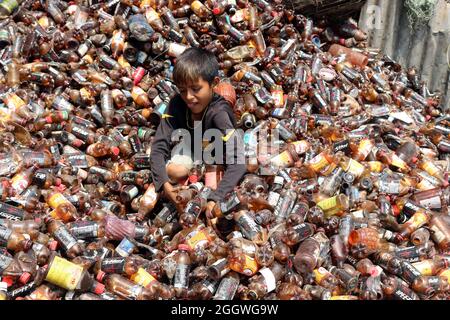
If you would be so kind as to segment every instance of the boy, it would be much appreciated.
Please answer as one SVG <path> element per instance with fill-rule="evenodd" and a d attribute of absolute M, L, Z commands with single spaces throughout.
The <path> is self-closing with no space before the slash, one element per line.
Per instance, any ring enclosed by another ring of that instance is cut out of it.
<path fill-rule="evenodd" d="M 181 93 L 172 98 L 158 128 L 152 145 L 151 160 L 151 170 L 154 183 L 157 193 L 163 189 L 167 198 L 176 205 L 178 210 L 182 210 L 176 202 L 176 189 L 170 181 L 186 177 L 192 167 L 192 151 L 202 145 L 202 141 L 196 141 L 193 131 L 201 129 L 202 136 L 207 129 L 218 129 L 222 135 L 224 146 L 224 163 L 226 167 L 223 177 L 216 190 L 209 195 L 206 213 L 207 217 L 211 218 L 211 211 L 217 201 L 222 200 L 226 194 L 232 191 L 246 172 L 246 166 L 242 158 L 244 152 L 242 138 L 238 131 L 234 131 L 236 123 L 233 111 L 227 101 L 222 97 L 214 93 L 214 86 L 219 83 L 219 66 L 214 54 L 199 48 L 192 48 L 186 50 L 178 58 L 173 71 L 173 80 Z M 171 138 L 173 132 L 178 129 L 185 129 L 189 131 L 191 139 L 190 151 L 191 155 L 172 154 L 171 160 L 166 164 L 169 159 Z"/>

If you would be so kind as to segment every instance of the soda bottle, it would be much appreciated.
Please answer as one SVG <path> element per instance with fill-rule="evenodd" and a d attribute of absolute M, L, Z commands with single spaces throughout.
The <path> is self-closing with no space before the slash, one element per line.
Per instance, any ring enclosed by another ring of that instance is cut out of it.
<path fill-rule="evenodd" d="M 0 243 L 6 247 L 7 249 L 15 251 L 15 252 L 26 251 L 31 248 L 32 244 L 33 244 L 31 240 L 27 240 L 24 236 L 23 234 L 14 231 L 4 226 L 0 225 Z"/>
<path fill-rule="evenodd" d="M 240 278 L 238 273 L 232 271 L 222 278 L 216 291 L 215 294 L 212 299 L 215 300 L 233 300 L 234 297 L 238 288 L 240 282 Z"/>
<path fill-rule="evenodd" d="M 253 300 L 259 299 L 276 289 L 276 285 L 279 280 L 285 275 L 286 271 L 284 266 L 276 262 L 275 261 L 269 269 L 269 267 L 263 268 L 259 270 L 260 275 L 257 275 L 251 278 L 250 280 L 248 296 Z"/>
<path fill-rule="evenodd" d="M 82 246 L 78 243 L 76 239 L 65 226 L 63 223 L 50 217 L 46 217 L 44 220 L 47 226 L 47 230 L 63 248 L 69 258 L 74 258 L 82 254 L 84 250 Z"/>
<path fill-rule="evenodd" d="M 105 288 L 102 284 L 94 280 L 87 270 L 83 269 L 83 267 L 67 260 L 56 255 L 54 255 L 50 258 L 44 278 L 49 282 L 67 290 L 71 290 L 79 292 L 85 292 L 90 291 L 97 294 L 103 293 Z"/>
<path fill-rule="evenodd" d="M 43 194 L 45 198 L 47 203 L 50 207 L 54 209 L 51 213 L 51 216 L 56 219 L 60 219 L 65 222 L 73 221 L 79 218 L 77 210 L 73 204 L 60 192 L 56 189 L 52 189 L 48 190 L 43 190 Z"/>
<path fill-rule="evenodd" d="M 174 285 L 176 297 L 179 298 L 183 297 L 187 295 L 187 290 L 189 286 L 189 274 L 191 262 L 188 252 L 190 247 L 184 244 L 180 244 L 178 247 L 178 251 L 174 257 L 177 264 L 175 272 Z"/>
<path fill-rule="evenodd" d="M 152 300 L 156 298 L 156 293 L 140 285 L 135 283 L 120 275 L 116 274 L 110 274 L 103 279 L 106 290 L 122 298 L 129 300 Z"/>

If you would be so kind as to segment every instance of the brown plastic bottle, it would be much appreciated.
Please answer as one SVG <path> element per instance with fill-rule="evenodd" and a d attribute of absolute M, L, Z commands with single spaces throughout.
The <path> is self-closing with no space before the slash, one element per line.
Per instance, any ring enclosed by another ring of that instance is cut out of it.
<path fill-rule="evenodd" d="M 440 249 L 444 251 L 448 251 L 450 247 L 450 224 L 449 220 L 446 215 L 438 214 L 434 214 L 429 223 L 429 226 L 432 232 L 431 235 L 432 239 L 436 242 Z"/>
<path fill-rule="evenodd" d="M 51 189 L 49 190 L 43 190 L 42 192 L 45 198 L 47 203 L 50 207 L 54 209 L 51 213 L 51 215 L 53 218 L 62 220 L 63 222 L 67 222 L 75 220 L 79 218 L 77 210 L 75 207 L 62 193 L 55 189 Z"/>
<path fill-rule="evenodd" d="M 286 274 L 285 266 L 275 261 L 270 267 L 263 268 L 259 270 L 260 275 L 255 276 L 249 280 L 250 282 L 248 289 L 249 289 L 248 296 L 253 300 L 260 299 L 269 293 L 276 289 L 276 285 L 279 280 Z"/>
<path fill-rule="evenodd" d="M 156 204 L 159 198 L 159 194 L 157 193 L 156 193 L 154 184 L 152 183 L 147 189 L 142 197 L 140 201 L 140 205 L 136 218 L 139 221 L 143 221 L 146 216 L 152 211 Z"/>
<path fill-rule="evenodd" d="M 21 284 L 26 284 L 32 276 L 30 273 L 24 271 L 22 266 L 16 257 L 12 257 L 6 253 L 0 252 L 0 267 L 2 271 L 0 273 L 3 278 L 10 277 L 18 280 Z"/>
<path fill-rule="evenodd" d="M 328 52 L 334 56 L 338 56 L 342 54 L 344 54 L 348 57 L 345 59 L 351 63 L 357 66 L 364 68 L 368 63 L 368 57 L 365 55 L 357 52 L 351 49 L 345 47 L 338 44 L 333 44 L 328 51 Z"/>
<path fill-rule="evenodd" d="M 33 244 L 31 240 L 27 240 L 23 235 L 23 234 L 16 232 L 4 226 L 0 226 L 0 242 L 4 244 L 5 245 L 7 249 L 15 251 L 15 252 L 26 251 L 31 248 L 32 244 Z"/>
<path fill-rule="evenodd" d="M 191 266 L 191 260 L 188 252 L 190 247 L 184 244 L 180 244 L 178 247 L 178 251 L 175 255 L 175 260 L 177 264 L 175 273 L 174 278 L 174 286 L 176 297 L 179 298 L 185 297 L 187 294 L 187 290 L 189 287 L 189 274 Z"/>
<path fill-rule="evenodd" d="M 132 300 L 152 300 L 156 298 L 156 293 L 142 286 L 135 283 L 120 275 L 116 274 L 111 274 L 106 276 L 104 280 L 105 288 L 110 292 L 125 299 Z"/>
<path fill-rule="evenodd" d="M 80 244 L 79 244 L 75 238 L 65 226 L 63 223 L 50 217 L 46 217 L 44 220 L 47 226 L 47 230 L 58 242 L 62 247 L 66 253 L 69 258 L 74 258 L 82 254 L 84 250 Z"/>

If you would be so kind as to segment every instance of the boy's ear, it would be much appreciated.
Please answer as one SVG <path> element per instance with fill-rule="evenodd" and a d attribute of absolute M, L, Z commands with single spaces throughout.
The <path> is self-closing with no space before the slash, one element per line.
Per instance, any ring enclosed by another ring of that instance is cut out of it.
<path fill-rule="evenodd" d="M 212 87 L 214 87 L 218 85 L 220 81 L 220 79 L 217 75 L 213 80 L 212 85 Z"/>

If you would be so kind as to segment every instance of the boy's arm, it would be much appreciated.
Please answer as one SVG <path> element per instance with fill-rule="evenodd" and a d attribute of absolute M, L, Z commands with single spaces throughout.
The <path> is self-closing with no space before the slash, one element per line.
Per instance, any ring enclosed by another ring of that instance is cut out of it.
<path fill-rule="evenodd" d="M 170 156 L 170 146 L 171 136 L 174 129 L 173 124 L 169 116 L 165 118 L 161 119 L 161 122 L 157 129 L 154 139 L 152 143 L 152 147 L 150 159 L 152 177 L 155 187 L 156 192 L 160 191 L 165 182 L 169 181 L 169 179 L 166 170 L 166 163 Z"/>
<path fill-rule="evenodd" d="M 224 143 L 225 165 L 226 167 L 223 178 L 218 185 L 217 189 L 209 195 L 208 199 L 217 202 L 223 200 L 227 193 L 231 192 L 245 174 L 247 170 L 245 162 L 244 151 L 244 145 L 242 136 L 240 130 L 236 130 L 230 117 L 226 111 L 219 111 L 214 118 L 214 125 L 222 132 Z"/>

